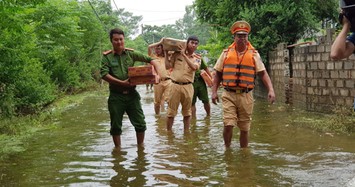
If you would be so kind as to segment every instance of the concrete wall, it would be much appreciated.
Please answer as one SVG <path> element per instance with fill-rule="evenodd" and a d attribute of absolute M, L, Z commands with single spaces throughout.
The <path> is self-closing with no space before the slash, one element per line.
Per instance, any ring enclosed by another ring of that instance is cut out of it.
<path fill-rule="evenodd" d="M 338 61 L 334 61 L 330 59 L 331 39 L 332 32 L 330 29 L 327 36 L 320 38 L 320 43 L 316 44 L 293 45 L 289 46 L 285 44 L 279 44 L 275 50 L 269 53 L 269 62 L 270 66 L 269 71 L 270 76 L 273 83 L 278 102 L 283 102 L 306 110 L 322 112 L 331 112 L 334 107 L 339 106 L 344 106 L 352 110 L 355 96 L 355 55 L 350 56 L 349 58 Z M 257 85 L 260 87 L 260 81 Z M 260 88 L 259 91 L 264 89 Z"/>

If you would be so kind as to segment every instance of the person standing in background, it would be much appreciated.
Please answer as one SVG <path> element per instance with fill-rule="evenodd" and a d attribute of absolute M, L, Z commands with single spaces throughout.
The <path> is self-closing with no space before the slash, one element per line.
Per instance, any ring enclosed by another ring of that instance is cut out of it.
<path fill-rule="evenodd" d="M 155 49 L 155 55 L 154 60 L 157 64 L 159 69 L 157 70 L 160 74 L 160 80 L 159 84 L 155 84 L 154 87 L 154 106 L 155 114 L 159 115 L 160 113 L 161 107 L 164 107 L 164 103 L 167 99 L 169 96 L 169 90 L 171 83 L 171 81 L 169 75 L 169 70 L 170 66 L 171 65 L 165 64 L 169 62 L 166 59 L 167 54 L 164 54 L 163 46 L 164 45 L 160 44 L 156 46 L 155 45 L 154 51 Z"/>
<path fill-rule="evenodd" d="M 197 98 L 203 102 L 204 108 L 206 112 L 207 117 L 211 116 L 210 115 L 210 111 L 211 109 L 209 101 L 208 94 L 207 86 L 201 75 L 200 76 L 201 70 L 204 70 L 211 78 L 212 76 L 205 62 L 204 62 L 201 57 L 201 65 L 199 69 L 195 72 L 195 76 L 193 84 L 194 89 L 194 93 L 192 101 L 192 108 L 191 106 L 192 112 L 192 117 L 195 118 L 196 118 L 196 108 L 195 103 L 196 105 Z"/>

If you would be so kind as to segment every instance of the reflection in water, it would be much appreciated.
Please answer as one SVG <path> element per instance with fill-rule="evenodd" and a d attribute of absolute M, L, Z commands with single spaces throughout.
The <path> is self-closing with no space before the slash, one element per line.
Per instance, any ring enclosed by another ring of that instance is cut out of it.
<path fill-rule="evenodd" d="M 225 181 L 225 185 L 230 186 L 232 186 L 236 184 L 240 184 L 240 186 L 255 186 L 257 181 L 255 178 L 255 174 L 256 166 L 253 161 L 253 156 L 251 152 L 248 148 L 244 149 L 240 149 L 240 150 L 233 153 L 233 149 L 226 149 L 224 157 L 224 160 L 226 164 L 226 168 L 227 174 Z"/>
<path fill-rule="evenodd" d="M 113 169 L 117 174 L 117 175 L 111 178 L 110 183 L 111 186 L 143 186 L 145 185 L 147 180 L 143 174 L 147 169 L 148 163 L 146 158 L 146 154 L 143 147 L 137 147 L 137 154 L 135 158 L 134 155 L 128 155 L 126 151 L 122 151 L 121 149 L 114 148 L 113 152 L 112 150 L 112 155 L 114 159 L 112 162 L 113 164 Z"/>

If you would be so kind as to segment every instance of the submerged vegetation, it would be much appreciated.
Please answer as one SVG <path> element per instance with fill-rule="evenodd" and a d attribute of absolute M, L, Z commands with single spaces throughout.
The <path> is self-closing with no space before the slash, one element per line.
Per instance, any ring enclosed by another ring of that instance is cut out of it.
<path fill-rule="evenodd" d="M 333 114 L 328 114 L 305 111 L 298 111 L 299 113 L 296 118 L 292 119 L 292 124 L 299 125 L 304 127 L 314 129 L 323 132 L 332 134 L 336 133 L 343 134 L 351 134 L 355 133 L 355 112 L 348 108 L 342 106 L 338 106 L 333 109 Z"/>

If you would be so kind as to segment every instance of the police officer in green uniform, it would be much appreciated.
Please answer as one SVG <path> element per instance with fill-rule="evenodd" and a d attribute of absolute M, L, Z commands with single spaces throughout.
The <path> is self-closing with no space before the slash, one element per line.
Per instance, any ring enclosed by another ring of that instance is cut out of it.
<path fill-rule="evenodd" d="M 192 113 L 192 117 L 195 118 L 196 116 L 196 107 L 195 105 L 198 97 L 200 101 L 201 100 L 204 105 L 204 107 L 207 116 L 210 116 L 210 107 L 208 95 L 207 87 L 205 82 L 200 74 L 201 72 L 201 70 L 205 70 L 208 75 L 211 76 L 211 74 L 205 62 L 204 62 L 201 57 L 201 64 L 200 69 L 196 70 L 195 75 L 193 86 L 194 90 L 194 93 L 192 101 L 192 108 L 191 106 Z"/>
<path fill-rule="evenodd" d="M 139 61 L 149 63 L 156 67 L 155 63 L 153 59 L 138 52 L 125 48 L 124 43 L 124 32 L 120 29 L 116 28 L 111 30 L 109 34 L 113 49 L 103 53 L 102 64 L 100 72 L 102 79 L 108 82 L 110 93 L 108 101 L 108 107 L 110 114 L 111 126 L 110 133 L 112 136 L 115 147 L 120 147 L 121 143 L 120 136 L 122 132 L 122 122 L 124 113 L 126 112 L 136 132 L 137 144 L 142 145 L 144 141 L 144 133 L 146 129 L 146 124 L 144 114 L 141 106 L 139 93 L 136 91 L 135 86 L 130 84 L 128 76 L 128 67 L 132 67 L 136 61 Z"/>

